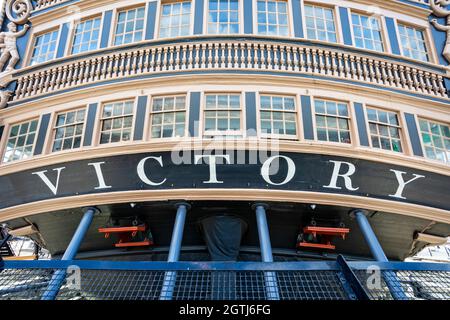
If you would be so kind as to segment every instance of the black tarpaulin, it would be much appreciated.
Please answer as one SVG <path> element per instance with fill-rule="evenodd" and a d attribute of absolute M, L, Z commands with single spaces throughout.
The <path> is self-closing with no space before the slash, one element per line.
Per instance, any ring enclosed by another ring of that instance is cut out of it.
<path fill-rule="evenodd" d="M 207 246 L 212 261 L 236 261 L 238 256 L 242 237 L 247 229 L 247 223 L 242 219 L 236 216 L 222 214 L 224 215 L 216 215 L 204 218 L 200 220 L 200 224 L 203 236 Z"/>

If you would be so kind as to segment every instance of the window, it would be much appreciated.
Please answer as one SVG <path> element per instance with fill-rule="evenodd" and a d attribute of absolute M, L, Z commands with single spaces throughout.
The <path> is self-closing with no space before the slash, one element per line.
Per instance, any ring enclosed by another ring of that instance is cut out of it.
<path fill-rule="evenodd" d="M 397 114 L 394 112 L 390 112 L 371 108 L 367 108 L 367 113 L 369 125 L 372 147 L 387 150 L 398 152 L 402 152 L 401 140 L 400 133 L 400 128 Z"/>
<path fill-rule="evenodd" d="M 425 155 L 428 158 L 438 160 L 443 162 L 450 163 L 450 126 L 445 124 L 435 122 L 423 119 L 419 119 L 419 123 L 421 134 L 422 142 L 424 147 Z"/>
<path fill-rule="evenodd" d="M 131 134 L 133 123 L 133 117 L 134 101 L 126 101 L 124 102 L 120 102 L 105 104 L 103 108 L 101 123 L 101 129 L 100 144 L 111 143 L 123 141 L 129 141 L 131 138 Z"/>
<path fill-rule="evenodd" d="M 287 3 L 286 1 L 268 0 L 257 0 L 257 26 L 258 34 L 269 35 L 288 36 L 289 34 L 288 18 Z"/>
<path fill-rule="evenodd" d="M 241 135 L 241 103 L 239 94 L 206 94 L 206 102 L 204 114 L 204 129 L 205 135 Z"/>
<path fill-rule="evenodd" d="M 3 163 L 30 158 L 32 155 L 37 131 L 38 121 L 37 119 L 29 121 L 18 124 L 12 125 L 10 130 L 5 152 L 3 159 Z"/>
<path fill-rule="evenodd" d="M 398 28 L 400 36 L 400 42 L 402 50 L 403 55 L 407 57 L 416 59 L 424 61 L 429 61 L 429 56 L 427 50 L 426 42 L 424 32 L 415 28 L 399 24 Z"/>
<path fill-rule="evenodd" d="M 38 36 L 36 37 L 30 65 L 34 65 L 38 63 L 42 63 L 51 60 L 55 58 L 56 51 L 56 47 L 58 35 L 58 30 L 54 30 Z"/>
<path fill-rule="evenodd" d="M 143 39 L 144 21 L 145 7 L 140 7 L 119 12 L 118 17 L 114 41 L 114 45 L 119 45 L 131 43 L 140 41 Z"/>
<path fill-rule="evenodd" d="M 209 0 L 208 25 L 208 34 L 235 34 L 239 32 L 239 19 L 238 0 Z"/>
<path fill-rule="evenodd" d="M 161 38 L 170 37 L 185 36 L 190 34 L 191 24 L 191 1 L 179 1 L 177 2 L 168 3 L 162 5 L 160 22 L 159 37 Z"/>
<path fill-rule="evenodd" d="M 80 148 L 83 135 L 85 116 L 85 108 L 82 109 L 61 113 L 60 112 L 57 116 L 55 128 L 54 141 L 53 145 L 52 152 Z"/>
<path fill-rule="evenodd" d="M 347 143 L 351 143 L 348 107 L 346 103 L 319 100 L 315 100 L 315 108 L 316 130 L 318 140 L 323 141 Z"/>
<path fill-rule="evenodd" d="M 353 12 L 352 17 L 353 30 L 355 45 L 356 47 L 361 48 L 372 50 L 380 51 L 384 50 L 382 38 L 380 22 L 376 17 L 371 16 L 367 16 L 354 13 Z"/>
<path fill-rule="evenodd" d="M 285 136 L 288 138 L 296 138 L 297 134 L 297 124 L 296 119 L 297 117 L 295 101 L 294 97 L 280 96 L 262 95 L 260 98 L 260 120 L 261 132 L 263 136 L 273 135 L 280 136 Z"/>
<path fill-rule="evenodd" d="M 72 54 L 75 54 L 88 51 L 96 50 L 98 47 L 100 29 L 100 25 L 101 19 L 100 17 L 92 19 L 81 22 L 77 25 L 75 30 L 72 48 Z"/>
<path fill-rule="evenodd" d="M 337 42 L 336 30 L 335 25 L 334 18 L 333 9 L 310 5 L 305 5 L 305 18 L 306 22 L 307 34 L 308 39 L 319 40 L 331 42 Z"/>
<path fill-rule="evenodd" d="M 182 95 L 178 96 L 154 97 L 152 105 L 151 128 L 151 138 L 157 138 L 181 137 L 185 136 L 186 105 L 186 96 Z"/>

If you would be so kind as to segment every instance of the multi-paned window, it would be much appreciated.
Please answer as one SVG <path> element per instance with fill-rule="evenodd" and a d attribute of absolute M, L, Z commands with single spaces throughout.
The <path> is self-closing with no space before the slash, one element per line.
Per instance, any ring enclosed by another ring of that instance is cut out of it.
<path fill-rule="evenodd" d="M 162 4 L 160 21 L 159 36 L 161 38 L 183 36 L 189 35 L 191 32 L 191 1 L 176 1 Z"/>
<path fill-rule="evenodd" d="M 356 47 L 366 49 L 380 51 L 384 51 L 382 36 L 382 32 L 380 22 L 378 18 L 374 16 L 367 16 L 355 13 L 352 13 L 352 20 L 354 40 Z"/>
<path fill-rule="evenodd" d="M 74 110 L 66 112 L 60 113 L 57 116 L 55 128 L 54 139 L 52 150 L 53 152 L 57 151 L 75 149 L 80 147 L 81 145 L 83 135 L 85 119 L 85 108 L 81 108 L 83 109 Z"/>
<path fill-rule="evenodd" d="M 329 8 L 312 5 L 305 5 L 305 19 L 306 23 L 307 35 L 308 39 L 319 40 L 331 42 L 337 42 L 336 30 L 335 25 L 333 9 Z"/>
<path fill-rule="evenodd" d="M 315 100 L 315 108 L 316 130 L 318 140 L 323 141 L 347 143 L 351 143 L 348 107 L 347 103 L 321 100 Z"/>
<path fill-rule="evenodd" d="M 30 63 L 32 65 L 39 63 L 45 62 L 51 60 L 55 58 L 57 42 L 58 34 L 58 30 L 54 30 L 38 36 L 35 39 L 32 55 Z"/>
<path fill-rule="evenodd" d="M 151 125 L 151 138 L 160 138 L 181 137 L 185 136 L 186 112 L 186 95 L 178 95 L 176 96 L 171 96 L 157 97 L 153 98 L 152 106 Z"/>
<path fill-rule="evenodd" d="M 131 140 L 131 135 L 133 124 L 133 117 L 134 101 L 130 100 L 131 101 L 124 101 L 105 104 L 103 107 L 101 122 L 101 127 L 100 144 L 111 143 Z"/>
<path fill-rule="evenodd" d="M 295 98 L 290 96 L 260 95 L 260 122 L 261 132 L 263 136 L 274 136 L 290 138 L 295 138 L 297 135 L 297 120 L 296 122 L 297 115 L 296 111 Z"/>
<path fill-rule="evenodd" d="M 119 45 L 131 43 L 141 41 L 143 38 L 144 27 L 144 23 L 145 7 L 140 7 L 122 11 L 118 13 L 118 16 L 114 41 L 114 45 Z"/>
<path fill-rule="evenodd" d="M 371 108 L 367 108 L 367 114 L 372 147 L 387 150 L 398 152 L 402 152 L 401 137 L 400 127 L 397 113 L 393 112 L 387 111 Z"/>
<path fill-rule="evenodd" d="M 72 54 L 95 50 L 98 48 L 100 29 L 101 18 L 99 17 L 83 21 L 77 24 L 74 35 L 72 49 Z"/>
<path fill-rule="evenodd" d="M 209 0 L 208 21 L 208 34 L 235 34 L 239 32 L 239 4 L 238 0 Z"/>
<path fill-rule="evenodd" d="M 257 0 L 257 30 L 258 34 L 266 35 L 287 36 L 289 35 L 289 29 L 288 14 L 287 1 L 279 0 Z"/>
<path fill-rule="evenodd" d="M 241 126 L 241 98 L 240 94 L 206 94 L 206 100 L 204 114 L 204 135 L 208 136 L 221 135 L 242 135 Z"/>
<path fill-rule="evenodd" d="M 30 158 L 32 155 L 37 132 L 38 120 L 34 118 L 34 120 L 29 121 L 18 124 L 12 125 L 10 129 L 5 151 L 3 158 L 3 163 L 10 162 Z"/>
<path fill-rule="evenodd" d="M 426 157 L 432 159 L 438 160 L 446 163 L 450 163 L 450 125 L 440 123 L 433 121 L 423 119 L 419 119 L 419 123 L 421 134 L 422 141 Z"/>
<path fill-rule="evenodd" d="M 429 61 L 429 55 L 427 50 L 426 39 L 423 31 L 410 26 L 399 24 L 398 27 L 400 37 L 400 41 L 402 52 L 404 56 L 424 61 Z"/>

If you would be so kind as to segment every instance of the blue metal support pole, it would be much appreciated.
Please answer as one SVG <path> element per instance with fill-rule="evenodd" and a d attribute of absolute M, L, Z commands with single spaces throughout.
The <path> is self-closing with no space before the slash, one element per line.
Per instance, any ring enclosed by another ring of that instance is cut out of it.
<path fill-rule="evenodd" d="M 367 212 L 361 209 L 357 209 L 353 211 L 352 210 L 351 215 L 355 217 L 372 254 L 376 261 L 381 262 L 389 262 L 374 232 L 367 218 Z M 397 300 L 407 300 L 407 297 L 404 292 L 402 288 L 401 284 L 397 278 L 396 274 L 392 271 L 384 271 L 383 273 L 385 281 L 393 297 Z"/>
<path fill-rule="evenodd" d="M 61 260 L 73 260 L 77 253 L 82 241 L 84 238 L 92 222 L 95 213 L 99 212 L 98 208 L 92 207 L 86 208 L 83 216 Z M 60 289 L 65 279 L 66 275 L 66 270 L 62 269 L 57 269 L 53 275 L 46 290 L 42 296 L 40 300 L 54 300 Z"/>
<path fill-rule="evenodd" d="M 266 205 L 262 204 L 255 204 L 254 208 L 256 212 L 256 216 L 259 239 L 261 251 L 262 261 L 265 262 L 273 262 L 273 258 L 271 245 L 269 232 L 267 223 L 266 212 Z M 278 300 L 280 299 L 279 295 L 277 279 L 275 272 L 265 272 L 264 276 L 265 278 L 266 291 L 268 300 Z"/>
<path fill-rule="evenodd" d="M 186 203 L 181 203 L 177 205 L 177 210 L 176 217 L 171 240 L 168 257 L 168 262 L 178 262 L 180 254 L 184 228 L 187 210 L 191 207 Z M 165 273 L 164 280 L 160 295 L 160 300 L 172 300 L 176 279 L 176 271 L 169 271 Z"/>

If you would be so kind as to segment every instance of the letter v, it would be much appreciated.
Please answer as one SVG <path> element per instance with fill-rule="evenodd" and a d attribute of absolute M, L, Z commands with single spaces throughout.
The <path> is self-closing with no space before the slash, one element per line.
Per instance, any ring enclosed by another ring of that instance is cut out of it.
<path fill-rule="evenodd" d="M 49 180 L 45 174 L 47 171 L 47 170 L 36 172 L 31 173 L 34 175 L 38 175 L 42 180 L 49 188 L 53 193 L 55 195 L 57 195 L 58 188 L 61 170 L 62 171 L 66 167 L 61 167 L 59 168 L 53 169 L 53 171 L 57 171 L 57 176 L 56 183 L 54 184 Z"/>

